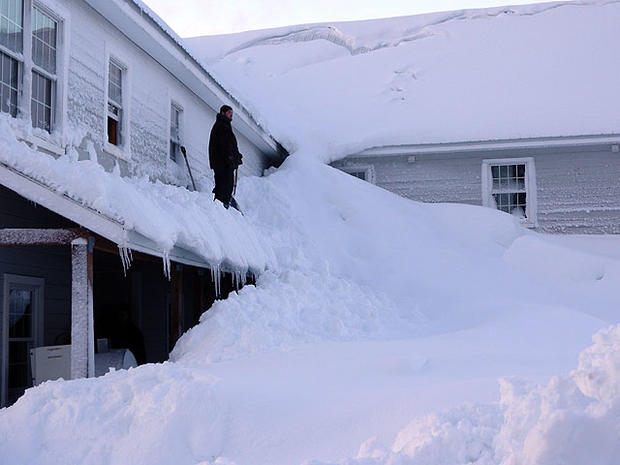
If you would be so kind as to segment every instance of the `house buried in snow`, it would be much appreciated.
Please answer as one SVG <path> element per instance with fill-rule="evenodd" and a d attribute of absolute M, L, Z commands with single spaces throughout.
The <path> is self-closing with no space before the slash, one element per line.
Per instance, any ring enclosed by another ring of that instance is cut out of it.
<path fill-rule="evenodd" d="M 620 87 L 618 83 L 620 48 L 617 38 L 620 4 L 616 1 L 580 1 L 454 12 L 403 19 L 415 25 L 397 44 L 408 44 L 400 63 L 394 59 L 395 82 L 389 90 L 397 104 L 381 120 L 388 129 L 397 118 L 411 121 L 407 137 L 391 137 L 333 163 L 335 167 L 410 199 L 428 202 L 453 202 L 487 206 L 520 216 L 524 225 L 540 231 L 556 233 L 620 234 Z M 412 62 L 412 66 L 402 71 L 399 67 Z"/>
<path fill-rule="evenodd" d="M 182 332 L 197 322 L 201 312 L 219 296 L 241 286 L 252 271 L 259 271 L 270 258 L 250 232 L 240 232 L 234 238 L 227 231 L 242 228 L 241 217 L 180 186 L 190 185 L 185 162 L 178 149 L 184 144 L 196 180 L 209 188 L 207 152 L 208 134 L 220 104 L 227 103 L 235 109 L 234 127 L 244 159 L 240 175 L 261 175 L 264 169 L 280 162 L 285 152 L 237 101 L 209 75 L 161 20 L 137 0 L 0 0 L 0 139 L 0 368 L 1 407 L 13 403 L 32 382 L 31 349 L 49 346 L 70 352 L 70 377 L 94 376 L 107 343 L 112 349 L 131 348 L 139 362 L 163 361 Z M 208 214 L 197 214 L 202 207 Z"/>

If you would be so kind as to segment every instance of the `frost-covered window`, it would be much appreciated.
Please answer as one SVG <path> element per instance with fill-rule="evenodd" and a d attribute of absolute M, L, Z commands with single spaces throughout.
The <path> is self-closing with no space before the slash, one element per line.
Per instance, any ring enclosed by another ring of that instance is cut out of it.
<path fill-rule="evenodd" d="M 108 86 L 108 114 L 107 123 L 108 142 L 113 145 L 120 146 L 122 143 L 122 121 L 123 113 L 122 107 L 123 87 L 123 68 L 111 59 L 109 63 Z"/>
<path fill-rule="evenodd" d="M 520 159 L 508 159 L 484 160 L 482 173 L 483 183 L 483 204 L 513 215 L 521 219 L 523 223 L 530 225 L 536 225 L 536 195 L 534 161 L 531 157 Z"/>
<path fill-rule="evenodd" d="M 10 50 L 18 53 L 22 53 L 23 43 L 23 0 L 0 0 L 0 44 Z"/>
<path fill-rule="evenodd" d="M 170 150 L 169 155 L 171 160 L 176 162 L 180 151 L 181 141 L 181 119 L 182 111 L 177 105 L 173 104 L 171 105 L 170 126 Z"/>
<path fill-rule="evenodd" d="M 492 188 L 492 195 L 498 209 L 502 211 L 522 217 L 527 217 L 526 212 L 527 193 L 525 183 L 525 164 L 498 165 L 491 166 L 491 170 L 493 183 Z"/>
<path fill-rule="evenodd" d="M 341 170 L 353 176 L 365 181 L 375 184 L 375 175 L 374 166 L 370 165 L 346 165 L 342 167 L 341 166 Z"/>
<path fill-rule="evenodd" d="M 351 170 L 353 171 L 348 171 L 348 174 L 363 180 L 366 180 L 367 176 L 366 170 Z"/>
<path fill-rule="evenodd" d="M 0 0 L 0 110 L 15 117 L 17 115 L 19 86 L 19 77 L 21 57 L 23 50 L 23 0 Z"/>
<path fill-rule="evenodd" d="M 33 11 L 32 22 L 32 56 L 33 66 L 32 81 L 31 114 L 33 127 L 37 127 L 51 132 L 53 125 L 54 107 L 56 86 L 57 36 L 58 25 L 56 21 L 44 12 L 35 7 Z"/>
<path fill-rule="evenodd" d="M 13 58 L 1 52 L 0 53 L 0 110 L 5 113 L 9 113 L 13 117 L 17 116 L 18 88 L 19 62 Z"/>
<path fill-rule="evenodd" d="M 0 0 L 0 110 L 16 117 L 19 109 L 24 110 L 30 100 L 30 113 L 33 127 L 43 129 L 49 132 L 53 130 L 56 99 L 59 22 L 41 8 L 23 0 Z M 31 37 L 32 45 L 30 50 L 24 50 L 24 35 Z M 24 75 L 25 71 L 33 73 L 29 82 Z M 31 88 L 24 89 L 24 83 L 31 83 Z"/>

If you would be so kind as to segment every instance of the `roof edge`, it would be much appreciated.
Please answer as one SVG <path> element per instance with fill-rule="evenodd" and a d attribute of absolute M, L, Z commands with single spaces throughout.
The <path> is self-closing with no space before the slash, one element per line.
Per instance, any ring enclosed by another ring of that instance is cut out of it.
<path fill-rule="evenodd" d="M 620 134 L 603 134 L 599 135 L 563 136 L 516 139 L 507 139 L 476 141 L 469 141 L 426 144 L 409 144 L 376 146 L 365 149 L 359 152 L 348 155 L 344 158 L 357 157 L 396 156 L 435 153 L 477 151 L 518 148 L 536 148 L 602 144 L 620 144 Z"/>
<path fill-rule="evenodd" d="M 181 41 L 180 37 L 172 34 L 172 29 L 168 29 L 155 19 L 154 13 L 133 0 L 83 0 L 146 53 L 153 58 L 216 112 L 222 103 L 229 102 L 236 108 L 240 131 L 251 141 L 255 143 L 261 150 L 272 157 L 280 157 L 280 144 L 229 91 L 209 73 L 206 69 Z M 174 47 L 178 55 L 172 53 L 163 46 L 155 41 L 147 43 L 138 31 L 133 30 L 125 24 L 115 21 L 115 13 L 124 15 L 132 24 L 138 25 L 145 34 L 152 37 L 157 33 Z M 178 64 L 181 69 L 186 68 L 190 73 L 186 75 L 173 67 L 172 63 Z M 197 78 L 208 92 L 197 89 Z M 125 4 L 134 14 L 129 14 L 128 8 L 123 8 Z M 194 72 L 189 69 L 190 65 Z"/>

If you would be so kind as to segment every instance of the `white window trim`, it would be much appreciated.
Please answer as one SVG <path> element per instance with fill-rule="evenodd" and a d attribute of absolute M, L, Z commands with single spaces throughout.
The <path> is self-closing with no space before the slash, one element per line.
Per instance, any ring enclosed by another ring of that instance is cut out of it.
<path fill-rule="evenodd" d="M 18 53 L 0 45 L 0 50 L 4 53 L 18 61 L 18 118 L 28 121 L 29 126 L 32 127 L 31 103 L 32 93 L 32 73 L 34 65 L 32 57 L 32 11 L 35 6 L 53 18 L 57 23 L 57 34 L 55 88 L 52 103 L 53 107 L 52 124 L 50 132 L 37 128 L 35 133 L 27 133 L 19 138 L 38 146 L 46 146 L 47 151 L 58 154 L 64 154 L 64 149 L 61 144 L 62 137 L 57 137 L 63 134 L 66 123 L 67 78 L 66 73 L 69 55 L 66 49 L 68 41 L 66 35 L 70 28 L 70 16 L 68 10 L 55 2 L 51 5 L 45 0 L 24 0 L 23 33 L 23 46 L 22 53 Z M 48 76 L 48 72 L 43 71 L 41 74 Z M 37 66 L 37 71 L 42 70 Z"/>
<path fill-rule="evenodd" d="M 495 204 L 492 195 L 492 185 L 493 181 L 490 167 L 494 166 L 525 164 L 525 184 L 527 200 L 526 201 L 526 217 L 521 220 L 523 225 L 529 227 L 538 227 L 537 214 L 537 200 L 536 177 L 534 157 L 524 157 L 522 158 L 512 158 L 486 159 L 482 160 L 482 170 L 481 174 L 482 186 L 482 205 L 491 208 L 495 208 Z"/>
<path fill-rule="evenodd" d="M 372 184 L 376 184 L 376 177 L 374 165 L 368 164 L 348 164 L 339 168 L 349 174 L 356 172 L 365 171 L 365 181 L 366 181 Z"/>
<path fill-rule="evenodd" d="M 116 55 L 106 51 L 104 77 L 103 136 L 103 150 L 110 155 L 127 162 L 130 160 L 130 126 L 129 122 L 130 116 L 129 94 L 130 84 L 130 72 L 129 67 L 125 64 L 129 60 L 124 60 Z M 109 93 L 109 62 L 113 62 L 122 69 L 122 97 L 121 108 L 122 112 L 121 129 L 122 139 L 120 145 L 113 145 L 108 140 L 108 128 L 107 128 Z"/>
<path fill-rule="evenodd" d="M 34 325 L 33 323 L 34 332 L 33 337 L 36 346 L 42 346 L 44 342 L 44 298 L 45 280 L 40 278 L 8 274 L 3 274 L 3 281 L 4 282 L 3 291 L 2 322 L 2 339 L 0 342 L 2 345 L 2 359 L 0 362 L 0 366 L 2 370 L 2 382 L 0 386 L 0 406 L 5 406 L 7 401 L 8 375 L 8 357 L 9 341 L 8 332 L 9 320 L 8 318 L 9 296 L 11 285 L 19 285 L 32 286 L 36 290 L 35 295 L 35 307 L 33 311 Z"/>
<path fill-rule="evenodd" d="M 184 116 L 185 112 L 183 106 L 176 101 L 171 99 L 169 107 L 171 111 L 173 107 L 179 111 L 179 145 L 183 145 L 184 135 Z M 174 164 L 180 162 L 179 158 L 183 156 L 180 152 L 180 157 L 175 161 L 170 158 L 171 140 L 168 136 L 168 148 L 166 158 L 170 163 Z M 171 124 L 171 112 L 169 110 L 168 123 L 168 130 L 170 130 Z"/>

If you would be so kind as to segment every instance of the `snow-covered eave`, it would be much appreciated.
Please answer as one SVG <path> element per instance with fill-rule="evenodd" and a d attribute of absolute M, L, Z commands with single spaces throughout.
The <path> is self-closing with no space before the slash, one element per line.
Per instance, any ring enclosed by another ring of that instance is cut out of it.
<path fill-rule="evenodd" d="M 457 142 L 425 144 L 411 144 L 376 146 L 347 156 L 348 157 L 386 157 L 395 156 L 457 152 L 486 151 L 506 149 L 545 148 L 575 146 L 585 146 L 597 144 L 608 144 L 615 145 L 620 144 L 620 134 L 603 134 L 599 135 L 568 136 L 564 137 L 549 137 L 514 139 Z"/>
<path fill-rule="evenodd" d="M 253 117 L 241 103 L 218 82 L 211 75 L 186 48 L 147 11 L 133 0 L 84 0 L 139 47 L 152 57 L 215 111 L 224 103 L 228 103 L 236 109 L 235 127 L 267 156 L 274 159 L 282 157 L 280 145 Z M 165 42 L 163 43 L 157 38 L 162 38 Z"/>
<path fill-rule="evenodd" d="M 166 254 L 155 242 L 134 230 L 126 228 L 123 224 L 96 211 L 36 180 L 31 178 L 0 162 L 0 184 L 21 196 L 54 212 L 113 242 L 121 247 L 127 248 L 166 260 L 206 269 L 213 268 L 212 264 L 207 263 L 204 259 L 190 251 L 175 246 Z M 218 269 L 225 271 L 237 271 L 225 265 L 218 265 Z"/>

